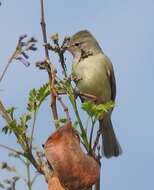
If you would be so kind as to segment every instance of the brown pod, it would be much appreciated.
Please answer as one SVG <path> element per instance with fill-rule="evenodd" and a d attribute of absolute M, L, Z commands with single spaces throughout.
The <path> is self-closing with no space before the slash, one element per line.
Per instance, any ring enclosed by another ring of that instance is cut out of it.
<path fill-rule="evenodd" d="M 66 125 L 60 128 L 54 133 L 49 137 L 45 144 L 45 153 L 48 160 L 52 167 L 59 177 L 60 180 L 62 184 L 70 190 L 77 190 L 90 187 L 96 182 L 100 174 L 100 168 L 98 164 L 94 159 L 83 152 L 80 146 L 80 141 L 78 136 L 73 128 L 72 129 L 71 123 L 67 123 Z"/>
<path fill-rule="evenodd" d="M 63 186 L 61 184 L 57 175 L 55 174 L 53 174 L 48 180 L 48 190 L 65 190 Z"/>

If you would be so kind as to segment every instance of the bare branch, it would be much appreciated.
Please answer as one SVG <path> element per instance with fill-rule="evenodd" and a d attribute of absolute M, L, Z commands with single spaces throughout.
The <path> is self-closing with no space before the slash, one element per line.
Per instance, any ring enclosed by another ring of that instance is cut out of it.
<path fill-rule="evenodd" d="M 36 116 L 37 114 L 35 110 L 33 117 L 33 119 L 32 130 L 30 140 L 30 149 L 32 149 L 32 145 L 34 132 L 36 120 Z"/>
<path fill-rule="evenodd" d="M 58 120 L 58 114 L 56 104 L 56 97 L 53 91 L 54 87 L 55 80 L 56 70 L 54 66 L 50 60 L 48 51 L 48 47 L 46 46 L 44 46 L 46 60 L 48 63 L 49 69 L 51 69 L 46 71 L 48 71 L 49 81 L 50 86 L 50 90 L 52 90 L 51 93 L 51 107 L 53 115 L 54 120 Z M 44 44 L 47 44 L 47 40 L 46 27 L 44 13 L 44 2 L 45 1 L 41 0 L 41 23 L 40 23 L 41 25 L 43 38 Z"/>
<path fill-rule="evenodd" d="M 70 121 L 71 121 L 70 114 L 69 116 L 68 108 L 64 103 L 61 97 L 59 96 L 58 95 L 58 99 L 62 106 L 64 111 L 66 114 L 67 120 Z"/>
<path fill-rule="evenodd" d="M 25 156 L 25 154 L 20 151 L 14 149 L 5 145 L 1 144 L 0 143 L 0 147 L 1 147 L 8 150 L 9 151 L 13 152 L 19 155 Z"/>
<path fill-rule="evenodd" d="M 100 129 L 97 131 L 97 135 L 95 141 L 94 140 L 93 151 L 95 152 L 96 149 L 99 142 L 100 134 L 101 136 L 102 130 Z"/>

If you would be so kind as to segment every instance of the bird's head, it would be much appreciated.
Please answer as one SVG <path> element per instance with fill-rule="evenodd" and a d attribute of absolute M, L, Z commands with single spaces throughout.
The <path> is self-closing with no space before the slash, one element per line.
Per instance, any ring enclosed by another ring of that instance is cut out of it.
<path fill-rule="evenodd" d="M 102 52 L 102 51 L 98 43 L 94 37 L 90 32 L 86 30 L 81 30 L 83 31 L 80 31 L 76 33 L 71 37 L 70 38 L 67 45 L 67 50 L 75 57 L 80 55 L 81 57 L 82 53 L 86 55 L 91 54 L 96 54 Z"/>

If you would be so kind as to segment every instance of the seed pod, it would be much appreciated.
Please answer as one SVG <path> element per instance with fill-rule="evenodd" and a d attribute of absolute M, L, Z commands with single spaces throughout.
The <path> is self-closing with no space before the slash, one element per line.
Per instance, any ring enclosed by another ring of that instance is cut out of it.
<path fill-rule="evenodd" d="M 70 190 L 77 190 L 87 188 L 92 186 L 97 180 L 99 176 L 100 172 L 100 168 L 98 164 L 94 159 L 83 152 L 80 146 L 80 141 L 78 136 L 75 130 L 72 128 L 71 123 L 66 123 L 63 127 L 59 128 L 56 132 L 49 137 L 45 144 L 45 153 L 48 160 L 51 165 L 58 176 L 61 182 L 65 187 L 66 188 Z"/>
<path fill-rule="evenodd" d="M 57 175 L 54 173 L 48 180 L 48 190 L 65 190 L 63 186 L 61 184 Z"/>

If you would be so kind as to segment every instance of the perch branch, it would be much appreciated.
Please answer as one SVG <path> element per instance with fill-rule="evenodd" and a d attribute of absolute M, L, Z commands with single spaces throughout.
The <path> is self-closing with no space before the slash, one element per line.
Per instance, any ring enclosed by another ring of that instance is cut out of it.
<path fill-rule="evenodd" d="M 48 71 L 49 80 L 51 96 L 51 107 L 53 115 L 53 117 L 55 121 L 58 120 L 58 115 L 57 111 L 56 100 L 58 99 L 63 108 L 65 113 L 66 113 L 67 119 L 70 120 L 70 115 L 69 117 L 68 109 L 65 105 L 61 98 L 56 91 L 55 87 L 56 79 L 56 74 L 57 72 L 49 57 L 48 46 L 45 44 L 48 44 L 47 39 L 46 28 L 44 12 L 44 5 L 43 0 L 41 0 L 41 25 L 43 37 L 45 53 L 46 60 L 48 67 L 47 71 Z M 62 53 L 61 56 L 61 62 L 62 60 L 64 65 L 64 58 Z M 55 126 L 58 127 L 58 125 L 59 124 L 55 123 Z M 65 74 L 66 76 L 66 74 L 65 70 L 64 70 Z M 64 69 L 64 67 L 62 68 Z"/>
<path fill-rule="evenodd" d="M 47 46 L 44 46 L 45 54 L 46 59 L 48 63 L 48 67 L 50 67 L 46 70 L 48 71 L 49 81 L 51 93 L 51 107 L 53 115 L 54 120 L 58 120 L 58 116 L 56 104 L 56 97 L 53 90 L 54 88 L 55 90 L 54 86 L 56 71 L 55 67 L 54 66 L 50 60 L 49 55 L 48 49 Z M 41 21 L 40 25 L 41 24 L 43 39 L 44 43 L 47 44 L 47 41 L 46 26 L 44 14 L 44 2 L 45 1 L 41 0 Z"/>

